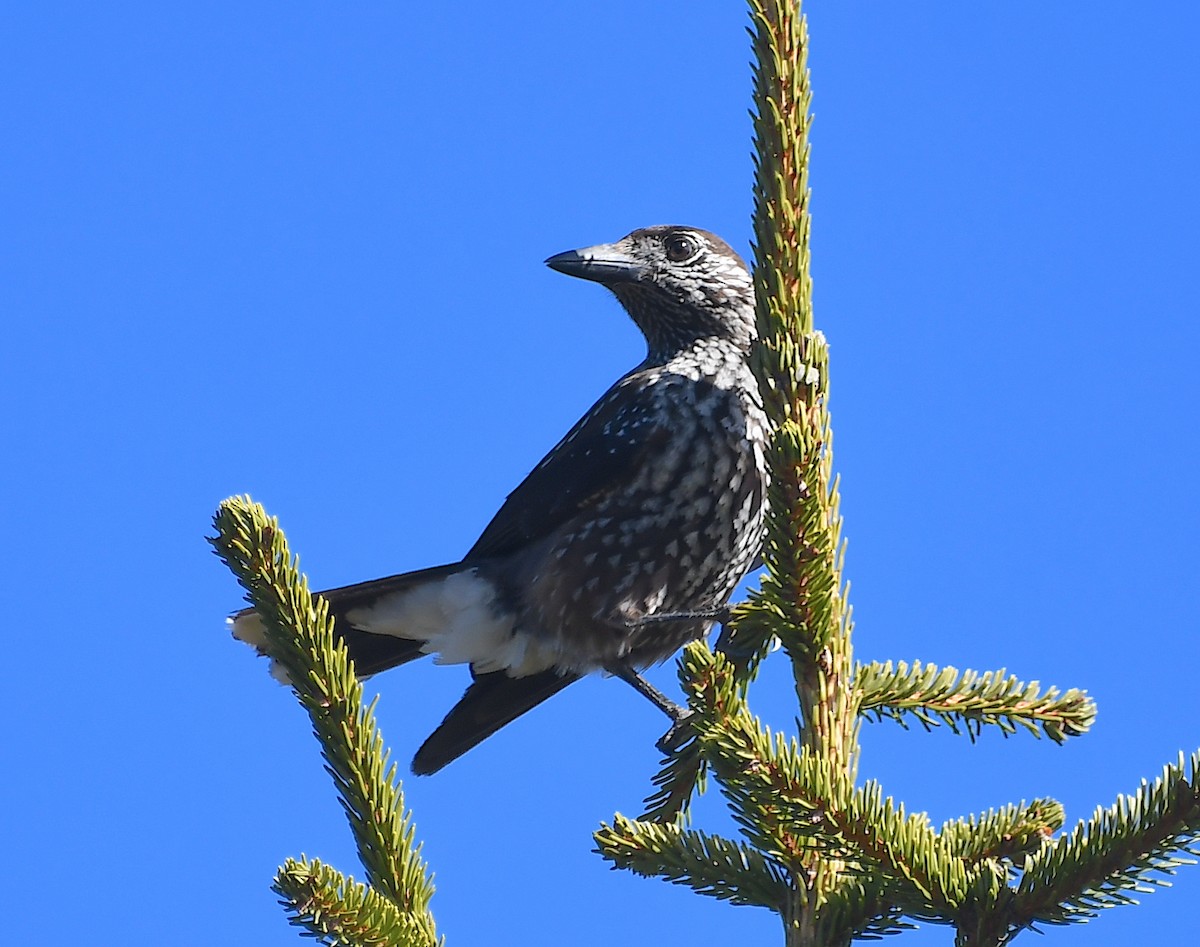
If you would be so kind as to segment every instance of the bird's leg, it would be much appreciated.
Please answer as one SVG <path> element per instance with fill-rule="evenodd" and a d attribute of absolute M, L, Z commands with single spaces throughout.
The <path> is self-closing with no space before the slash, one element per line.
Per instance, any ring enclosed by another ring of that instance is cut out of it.
<path fill-rule="evenodd" d="M 703 620 L 708 621 L 718 621 L 723 624 L 729 620 L 730 608 L 726 605 L 692 611 L 669 612 L 643 616 L 628 623 L 630 627 L 638 627 L 653 624 Z"/>
<path fill-rule="evenodd" d="M 615 663 L 605 668 L 608 672 L 629 684 L 675 722 L 677 722 L 688 713 L 686 709 L 670 699 L 629 666 L 622 663 Z"/>
<path fill-rule="evenodd" d="M 629 684 L 671 719 L 673 725 L 655 745 L 662 752 L 667 753 L 679 746 L 689 733 L 689 723 L 693 712 L 670 699 L 628 665 L 624 663 L 615 662 L 605 668 L 609 673 Z M 728 604 L 709 608 L 689 611 L 668 612 L 642 616 L 624 621 L 624 626 L 629 629 L 652 625 L 677 622 L 718 621 L 724 626 L 731 616 Z"/>
<path fill-rule="evenodd" d="M 606 668 L 612 675 L 626 682 L 655 705 L 671 719 L 672 725 L 668 731 L 655 745 L 664 754 L 677 747 L 682 737 L 687 731 L 692 712 L 670 699 L 629 666 L 622 663 L 616 663 Z"/>
<path fill-rule="evenodd" d="M 743 643 L 739 644 L 733 633 L 732 626 L 726 623 L 722 627 L 714 644 L 714 650 L 724 655 L 735 663 L 745 661 L 754 653 L 754 649 Z"/>

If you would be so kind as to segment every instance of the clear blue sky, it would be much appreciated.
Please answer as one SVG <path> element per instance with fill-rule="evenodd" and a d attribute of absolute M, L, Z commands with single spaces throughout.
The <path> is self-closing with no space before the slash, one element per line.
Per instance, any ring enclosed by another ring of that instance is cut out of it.
<path fill-rule="evenodd" d="M 613 379 L 641 358 L 640 337 L 604 291 L 546 270 L 544 257 L 658 222 L 703 225 L 746 249 L 750 208 L 749 52 L 738 2 L 448 4 L 20 4 L 0 28 L 0 386 L 3 390 L 4 600 L 9 604 L 7 716 L 0 798 L 9 938 L 38 944 L 296 944 L 267 886 L 281 859 L 304 852 L 359 874 L 350 840 L 301 712 L 221 625 L 240 593 L 202 540 L 219 499 L 247 491 L 278 515 L 315 586 L 330 586 L 458 558 L 521 476 Z M 834 409 L 860 658 L 921 658 L 1090 689 L 1100 704 L 1095 732 L 1064 747 L 987 732 L 979 743 L 880 724 L 865 728 L 862 774 L 937 820 L 1024 798 L 1056 796 L 1078 820 L 1200 742 L 1200 628 L 1196 241 L 1200 8 L 1193 3 L 812 2 L 814 277 L 818 321 L 832 342 Z M 439 884 L 434 910 L 451 944 L 779 943 L 775 918 L 610 870 L 590 851 L 590 831 L 615 811 L 636 814 L 654 768 L 661 717 L 622 684 L 598 680 L 576 686 L 438 776 L 404 783 Z M 376 679 L 385 736 L 405 761 L 465 686 L 463 670 L 417 665 Z M 1200 868 L 1169 890 L 1045 942 L 1096 946 L 1171 941 L 1194 924 Z M 782 678 L 769 675 L 752 702 L 773 725 L 788 726 L 793 706 Z M 932 927 L 904 942 L 949 945 L 951 932 Z M 727 828 L 714 798 L 699 824 Z"/>

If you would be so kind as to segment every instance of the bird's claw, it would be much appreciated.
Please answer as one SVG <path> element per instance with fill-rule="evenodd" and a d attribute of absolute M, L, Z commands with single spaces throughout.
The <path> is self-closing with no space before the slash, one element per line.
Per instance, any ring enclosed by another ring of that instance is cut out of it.
<path fill-rule="evenodd" d="M 656 742 L 656 748 L 665 755 L 669 755 L 682 747 L 693 735 L 692 721 L 695 717 L 695 712 L 677 706 L 679 713 L 669 730 Z"/>

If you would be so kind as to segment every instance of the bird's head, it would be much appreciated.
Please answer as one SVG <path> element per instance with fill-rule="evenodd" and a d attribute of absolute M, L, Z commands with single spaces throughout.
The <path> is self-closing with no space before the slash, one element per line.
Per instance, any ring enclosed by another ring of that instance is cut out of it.
<path fill-rule="evenodd" d="M 636 230 L 616 242 L 563 252 L 546 260 L 547 265 L 560 272 L 601 283 L 613 292 L 645 335 L 652 355 L 668 356 L 704 338 L 724 338 L 747 352 L 755 336 L 754 290 L 751 275 L 741 257 L 720 238 L 704 230 L 679 226 L 657 226 Z"/>

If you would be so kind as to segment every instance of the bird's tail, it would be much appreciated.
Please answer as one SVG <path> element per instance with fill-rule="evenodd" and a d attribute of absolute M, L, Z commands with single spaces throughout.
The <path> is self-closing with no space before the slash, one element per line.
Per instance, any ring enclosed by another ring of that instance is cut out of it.
<path fill-rule="evenodd" d="M 334 619 L 334 632 L 344 641 L 358 676 L 372 675 L 434 652 L 439 663 L 470 663 L 475 681 L 414 757 L 412 768 L 417 775 L 434 773 L 507 724 L 578 679 L 578 675 L 560 673 L 549 665 L 549 657 L 526 635 L 514 634 L 514 616 L 503 608 L 497 587 L 478 563 L 460 563 L 426 569 L 321 592 Z M 265 654 L 265 632 L 261 618 L 250 608 L 231 618 L 233 635 Z M 272 663 L 272 674 L 284 683 L 291 683 L 283 669 Z"/>
<path fill-rule="evenodd" d="M 436 772 L 518 717 L 580 678 L 574 674 L 561 674 L 552 669 L 523 677 L 511 677 L 502 671 L 478 674 L 461 699 L 416 753 L 412 763 L 412 771 L 418 775 L 428 775 Z"/>
<path fill-rule="evenodd" d="M 404 664 L 430 653 L 429 639 L 436 638 L 440 625 L 445 623 L 446 599 L 455 589 L 447 589 L 446 580 L 456 576 L 474 576 L 475 568 L 463 562 L 415 571 L 316 593 L 327 601 L 334 623 L 334 631 L 345 643 L 358 675 L 364 677 Z M 261 619 L 252 608 L 235 614 L 230 620 L 232 635 L 264 654 L 265 633 Z M 271 673 L 279 680 L 290 683 L 284 670 L 272 662 Z M 466 579 L 459 582 L 470 593 L 472 582 Z M 451 602 L 451 611 L 458 603 Z"/>

